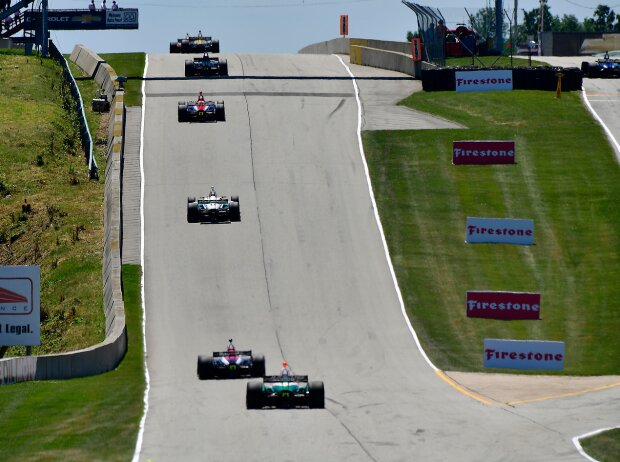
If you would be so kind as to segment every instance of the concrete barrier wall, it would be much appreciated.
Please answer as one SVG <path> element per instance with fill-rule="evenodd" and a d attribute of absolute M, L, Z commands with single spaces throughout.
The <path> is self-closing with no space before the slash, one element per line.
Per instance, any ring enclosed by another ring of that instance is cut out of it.
<path fill-rule="evenodd" d="M 0 359 L 0 384 L 7 384 L 33 380 L 58 380 L 93 375 L 109 371 L 117 367 L 127 351 L 127 337 L 121 279 L 121 164 L 123 142 L 124 110 L 124 91 L 117 91 L 113 99 L 107 150 L 104 203 L 104 243 L 102 271 L 104 308 L 106 324 L 106 336 L 103 342 L 85 349 L 59 354 Z M 72 52 L 72 59 L 79 66 L 78 61 L 92 68 L 91 53 L 86 53 L 90 57 L 80 61 L 84 48 Z M 114 81 L 110 73 L 107 80 Z"/>
<path fill-rule="evenodd" d="M 351 38 L 338 38 L 332 40 L 318 43 L 307 46 L 301 49 L 298 53 L 332 54 L 330 53 L 345 54 L 349 54 L 350 58 L 350 63 L 392 70 L 404 73 L 417 78 L 421 76 L 422 63 L 414 63 L 412 59 L 411 50 L 411 44 L 407 42 L 401 42 L 369 39 Z"/>
<path fill-rule="evenodd" d="M 367 47 L 357 46 L 351 44 L 350 51 L 350 63 L 374 67 L 391 70 L 407 74 L 414 77 L 421 76 L 421 64 L 417 64 L 413 62 L 411 55 L 397 52 L 376 49 Z"/>
<path fill-rule="evenodd" d="M 94 79 L 104 90 L 106 94 L 110 98 L 113 96 L 118 84 L 116 82 L 117 75 L 113 68 L 107 63 L 103 62 L 99 66 L 97 71 L 94 77 Z"/>
<path fill-rule="evenodd" d="M 106 62 L 95 53 L 81 45 L 76 45 L 71 55 L 71 61 L 75 63 L 79 67 L 90 77 L 94 77 L 97 71 L 100 64 Z"/>
<path fill-rule="evenodd" d="M 367 44 L 368 47 L 387 51 L 391 51 L 408 54 L 411 56 L 411 43 L 407 42 L 403 42 L 389 41 L 380 40 L 368 39 Z"/>
<path fill-rule="evenodd" d="M 303 54 L 349 54 L 349 38 L 343 37 L 321 42 L 307 46 L 301 49 L 298 53 Z"/>

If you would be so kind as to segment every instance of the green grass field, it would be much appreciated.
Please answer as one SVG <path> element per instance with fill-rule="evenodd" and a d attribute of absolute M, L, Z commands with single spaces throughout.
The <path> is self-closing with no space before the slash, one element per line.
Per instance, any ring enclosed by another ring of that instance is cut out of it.
<path fill-rule="evenodd" d="M 601 129 L 584 108 L 577 93 L 566 93 L 558 100 L 553 92 L 514 91 L 481 93 L 419 92 L 404 101 L 404 105 L 456 121 L 469 128 L 462 130 L 380 131 L 364 133 L 364 143 L 374 188 L 392 259 L 410 318 L 429 357 L 443 370 L 482 371 L 483 338 L 529 339 L 565 341 L 566 349 L 565 374 L 578 375 L 620 374 L 620 335 L 620 215 L 617 208 L 620 191 L 620 168 Z M 530 291 L 542 293 L 541 321 L 506 321 L 466 318 L 465 294 L 469 290 Z M 535 220 L 535 246 L 464 244 L 466 217 L 531 218 Z M 451 164 L 452 140 L 515 140 L 518 164 L 507 166 L 455 166 Z"/>
<path fill-rule="evenodd" d="M 103 309 L 101 268 L 103 231 L 103 181 L 90 181 L 79 135 L 79 125 L 68 86 L 63 82 L 61 68 L 53 60 L 8 53 L 0 53 L 0 137 L 3 141 L 0 146 L 0 265 L 39 265 L 41 269 L 41 345 L 33 348 L 33 354 L 69 351 L 89 346 L 103 340 L 105 328 Z M 24 354 L 25 347 L 12 347 L 7 352 L 7 356 Z M 98 155 L 100 171 L 105 171 L 105 159 Z M 24 200 L 32 207 L 30 212 L 23 212 Z"/>
<path fill-rule="evenodd" d="M 141 304 L 140 293 L 141 267 L 136 265 L 123 265 L 122 269 L 128 343 L 127 354 L 116 370 L 96 376 L 60 381 L 27 382 L 0 387 L 0 446 L 2 450 L 1 459 L 7 461 L 77 461 L 130 461 L 135 448 L 138 429 L 143 407 L 143 397 L 145 386 Z"/>
<path fill-rule="evenodd" d="M 142 79 L 144 70 L 146 53 L 112 53 L 99 55 L 116 71 L 117 75 L 129 78 L 125 85 L 126 94 L 125 95 L 125 102 L 126 106 L 140 106 L 142 103 L 142 95 L 141 91 Z"/>
<path fill-rule="evenodd" d="M 601 462 L 620 462 L 620 429 L 616 429 L 585 439 L 581 441 L 582 448 L 592 457 Z"/>

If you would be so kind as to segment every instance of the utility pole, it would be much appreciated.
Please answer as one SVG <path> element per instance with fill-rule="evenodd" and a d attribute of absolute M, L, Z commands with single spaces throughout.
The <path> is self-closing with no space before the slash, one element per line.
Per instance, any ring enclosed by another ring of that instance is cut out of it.
<path fill-rule="evenodd" d="M 540 0 L 539 24 L 538 31 L 538 55 L 542 57 L 542 35 L 544 31 L 544 10 L 545 0 Z"/>

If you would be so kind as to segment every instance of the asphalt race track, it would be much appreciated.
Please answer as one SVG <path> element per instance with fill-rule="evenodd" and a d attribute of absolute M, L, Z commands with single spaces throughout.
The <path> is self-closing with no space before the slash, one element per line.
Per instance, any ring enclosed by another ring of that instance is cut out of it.
<path fill-rule="evenodd" d="M 584 395 L 517 406 L 487 406 L 459 392 L 443 381 L 423 359 L 405 322 L 388 267 L 367 184 L 356 132 L 358 110 L 353 84 L 336 56 L 298 55 L 227 55 L 230 75 L 250 78 L 202 80 L 156 79 L 182 76 L 184 55 L 149 55 L 145 105 L 143 153 L 144 171 L 144 258 L 147 359 L 150 376 L 149 403 L 139 461 L 180 461 L 582 461 L 570 438 L 598 428 L 617 425 L 620 412 L 620 392 L 617 388 Z M 251 349 L 266 356 L 268 374 L 277 372 L 283 359 L 297 372 L 325 382 L 326 410 L 245 410 L 245 380 L 199 381 L 196 375 L 196 356 L 225 348 L 231 336 L 239 349 Z M 220 194 L 240 196 L 241 222 L 229 224 L 187 224 L 186 215 L 187 196 L 205 195 L 213 184 Z M 199 90 L 212 99 L 225 101 L 226 123 L 177 123 L 177 101 L 194 99 Z M 379 95 L 400 86 L 406 95 L 410 81 L 365 80 L 359 84 L 363 95 Z M 387 71 L 365 69 L 364 73 L 378 76 L 395 75 Z"/>

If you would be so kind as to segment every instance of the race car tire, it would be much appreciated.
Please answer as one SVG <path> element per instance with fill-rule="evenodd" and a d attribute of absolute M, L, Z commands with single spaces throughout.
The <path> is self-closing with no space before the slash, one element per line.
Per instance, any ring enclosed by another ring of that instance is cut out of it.
<path fill-rule="evenodd" d="M 220 59 L 219 62 L 219 75 L 224 76 L 228 76 L 228 69 L 227 60 L 225 59 Z"/>
<path fill-rule="evenodd" d="M 187 208 L 187 219 L 188 223 L 196 223 L 199 221 L 198 204 L 195 202 L 191 202 L 193 203 L 188 203 Z"/>
<path fill-rule="evenodd" d="M 239 203 L 237 202 L 231 201 L 230 204 L 230 208 L 229 212 L 230 216 L 230 221 L 233 222 L 239 222 L 240 220 L 240 210 Z"/>
<path fill-rule="evenodd" d="M 193 61 L 191 60 L 185 60 L 185 76 L 188 77 L 195 75 L 193 64 Z"/>
<path fill-rule="evenodd" d="M 308 383 L 309 395 L 309 407 L 313 409 L 321 409 L 325 407 L 325 402 L 324 383 L 321 381 L 312 381 Z"/>
<path fill-rule="evenodd" d="M 236 202 L 239 204 L 239 196 L 237 195 L 231 195 L 231 201 Z"/>
<path fill-rule="evenodd" d="M 188 120 L 187 117 L 187 104 L 184 102 L 179 102 L 178 105 L 178 122 L 184 122 Z"/>
<path fill-rule="evenodd" d="M 224 102 L 219 100 L 216 104 L 216 120 L 219 121 L 224 121 L 226 120 L 225 115 L 225 109 Z"/>
<path fill-rule="evenodd" d="M 265 376 L 265 357 L 261 354 L 257 354 L 252 357 L 252 377 L 261 377 Z"/>
<path fill-rule="evenodd" d="M 196 202 L 196 198 L 192 196 L 188 196 L 188 204 L 191 203 Z"/>
<path fill-rule="evenodd" d="M 581 65 L 581 69 L 583 73 L 584 77 L 589 77 L 590 64 L 591 63 L 583 61 Z"/>
<path fill-rule="evenodd" d="M 247 383 L 246 394 L 246 409 L 261 409 L 263 405 L 262 384 L 262 380 L 252 380 Z"/>
<path fill-rule="evenodd" d="M 220 51 L 220 49 L 219 40 L 212 40 L 212 44 L 211 49 L 213 53 L 219 53 Z"/>
<path fill-rule="evenodd" d="M 189 40 L 185 39 L 184 39 L 182 40 L 181 41 L 180 53 L 185 53 L 189 52 L 190 45 Z"/>
<path fill-rule="evenodd" d="M 179 43 L 177 42 L 170 42 L 170 53 L 179 53 L 179 49 L 177 45 Z"/>
<path fill-rule="evenodd" d="M 197 363 L 197 374 L 200 380 L 204 380 L 209 379 L 214 377 L 213 360 L 212 356 L 207 356 L 199 355 Z"/>

